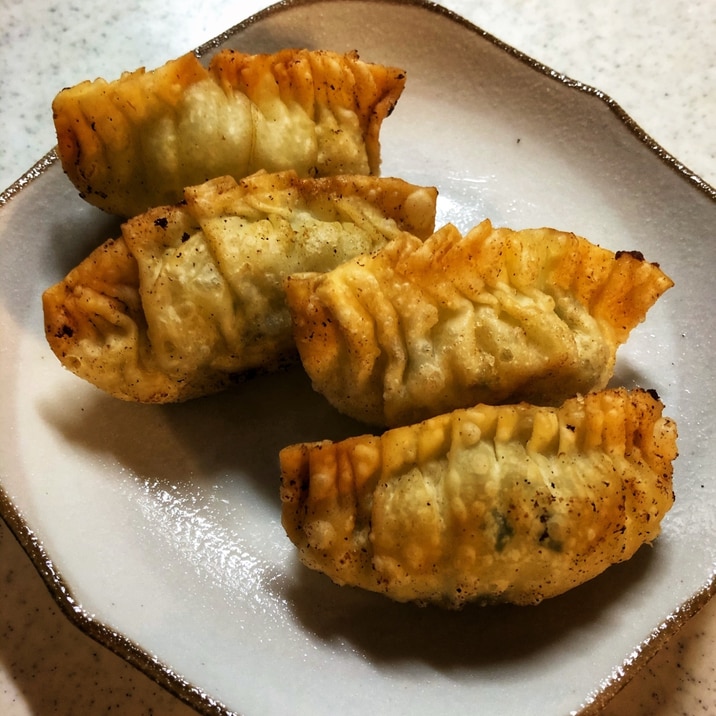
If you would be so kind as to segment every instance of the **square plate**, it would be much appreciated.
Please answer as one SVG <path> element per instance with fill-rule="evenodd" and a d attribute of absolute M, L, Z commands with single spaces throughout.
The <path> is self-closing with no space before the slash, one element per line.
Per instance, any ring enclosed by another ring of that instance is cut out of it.
<path fill-rule="evenodd" d="M 619 353 L 615 383 L 656 389 L 681 429 L 675 475 L 676 502 L 655 545 L 576 590 L 535 607 L 467 608 L 458 614 L 394 604 L 381 597 L 339 587 L 300 566 L 280 524 L 277 452 L 294 441 L 340 437 L 364 428 L 337 416 L 312 389 L 300 370 L 258 379 L 236 391 L 180 405 L 142 406 L 115 401 L 61 369 L 45 342 L 39 296 L 105 239 L 118 233 L 118 223 L 79 200 L 52 152 L 0 198 L 0 314 L 3 399 L 0 410 L 0 512 L 20 540 L 62 608 L 77 625 L 203 713 L 221 713 L 333 713 L 339 703 L 342 714 L 467 712 L 560 714 L 597 709 L 675 628 L 715 591 L 716 548 L 714 430 L 712 268 L 716 263 L 716 192 L 667 156 L 607 97 L 542 67 L 446 10 L 423 1 L 301 0 L 273 6 L 199 49 L 205 59 L 224 46 L 257 53 L 292 46 L 359 51 L 362 59 L 405 67 L 409 76 L 406 91 L 382 130 L 383 173 L 440 188 L 438 224 L 451 221 L 465 231 L 485 217 L 514 229 L 547 225 L 575 232 L 613 250 L 639 250 L 676 281 Z M 355 34 L 369 14 L 372 32 Z"/>

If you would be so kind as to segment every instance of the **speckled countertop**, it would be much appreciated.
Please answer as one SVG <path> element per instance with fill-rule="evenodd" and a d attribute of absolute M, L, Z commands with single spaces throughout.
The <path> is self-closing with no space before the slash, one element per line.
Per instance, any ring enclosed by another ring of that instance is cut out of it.
<path fill-rule="evenodd" d="M 576 3 L 571 0 L 449 0 L 442 3 L 499 38 L 558 71 L 601 89 L 618 102 L 660 145 L 713 186 L 716 181 L 716 6 L 712 0 L 662 0 L 658 3 L 622 0 Z M 55 144 L 49 105 L 58 88 L 97 76 L 113 78 L 123 70 L 143 65 L 153 67 L 207 40 L 268 4 L 254 1 L 208 0 L 200 4 L 161 0 L 130 0 L 101 10 L 90 0 L 61 3 L 54 0 L 0 0 L 0 126 L 4 130 L 0 151 L 0 189 L 9 186 Z M 188 714 L 194 712 L 71 625 L 57 608 L 26 556 L 0 519 L 0 713 L 9 716 L 56 714 Z M 711 602 L 672 638 L 611 703 L 604 713 L 661 716 L 676 714 L 716 714 L 716 603 Z"/>

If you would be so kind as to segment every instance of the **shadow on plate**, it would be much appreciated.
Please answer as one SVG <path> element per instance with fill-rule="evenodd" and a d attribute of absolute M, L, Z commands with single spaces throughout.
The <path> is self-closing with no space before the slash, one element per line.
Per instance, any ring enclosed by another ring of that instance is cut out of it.
<path fill-rule="evenodd" d="M 368 593 L 355 588 L 336 586 L 323 575 L 303 567 L 283 595 L 303 627 L 323 641 L 347 641 L 375 663 L 417 659 L 439 670 L 469 669 L 476 667 L 495 667 L 534 658 L 535 654 L 544 652 L 546 657 L 562 640 L 578 638 L 580 630 L 593 629 L 595 623 L 603 619 L 608 630 L 608 611 L 629 593 L 636 590 L 657 556 L 658 542 L 654 548 L 642 547 L 630 561 L 610 567 L 606 572 L 587 583 L 535 606 L 494 605 L 467 604 L 461 611 L 451 611 L 431 606 L 423 607 L 392 602 L 381 595 Z"/>
<path fill-rule="evenodd" d="M 244 481 L 279 519 L 278 451 L 292 442 L 338 438 L 367 431 L 365 426 L 338 415 L 311 387 L 310 382 L 299 366 L 279 373 L 255 378 L 231 391 L 177 405 L 159 406 L 126 403 L 97 392 L 82 400 L 55 395 L 45 398 L 38 409 L 49 423 L 80 450 L 96 453 L 101 464 L 110 456 L 138 477 L 185 489 Z M 642 548 L 629 562 L 612 567 L 591 582 L 534 607 L 468 605 L 460 612 L 395 603 L 380 595 L 334 584 L 326 577 L 298 564 L 280 579 L 269 580 L 263 587 L 279 602 L 285 604 L 302 628 L 325 642 L 348 643 L 375 663 L 417 659 L 438 669 L 495 668 L 543 653 L 547 656 L 552 648 L 602 619 L 609 629 L 609 610 L 628 595 L 634 596 L 658 554 L 658 540 L 654 549 Z"/>
<path fill-rule="evenodd" d="M 156 480 L 177 486 L 189 484 L 215 484 L 223 481 L 246 480 L 264 499 L 278 506 L 278 451 L 290 443 L 308 440 L 338 439 L 351 434 L 366 432 L 366 427 L 336 413 L 326 401 L 312 390 L 309 379 L 299 366 L 272 374 L 258 377 L 223 393 L 172 405 L 144 405 L 122 401 L 95 390 L 78 379 L 80 399 L 73 393 L 43 397 L 37 411 L 65 440 L 82 452 L 112 458 L 138 478 Z"/>

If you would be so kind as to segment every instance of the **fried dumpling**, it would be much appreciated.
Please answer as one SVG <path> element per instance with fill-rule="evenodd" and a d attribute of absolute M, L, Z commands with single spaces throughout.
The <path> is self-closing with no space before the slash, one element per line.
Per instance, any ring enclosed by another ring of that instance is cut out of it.
<path fill-rule="evenodd" d="M 380 162 L 379 128 L 402 94 L 406 77 L 402 69 L 361 61 L 355 52 L 343 54 L 290 48 L 273 54 L 249 55 L 229 49 L 214 55 L 207 70 L 191 52 L 150 72 L 140 69 L 110 83 L 102 79 L 87 81 L 59 92 L 52 105 L 58 142 L 57 149 L 65 173 L 89 203 L 127 218 L 155 206 L 179 202 L 184 188 L 226 174 L 238 179 L 260 170 L 272 172 L 293 169 L 301 176 L 309 177 L 343 174 L 378 174 Z"/>
<path fill-rule="evenodd" d="M 436 192 L 434 188 L 414 186 L 399 179 L 365 176 L 300 179 L 293 171 L 275 174 L 259 173 L 238 182 L 226 176 L 186 190 L 182 204 L 155 208 L 123 224 L 121 237 L 107 241 L 43 296 L 46 336 L 53 351 L 68 369 L 117 397 L 143 402 L 174 402 L 218 391 L 252 371 L 268 371 L 297 358 L 282 283 L 284 276 L 299 270 L 325 271 L 357 254 L 374 250 L 404 231 L 426 237 L 434 230 Z"/>
<path fill-rule="evenodd" d="M 655 301 L 673 283 L 656 264 L 649 263 L 636 253 L 613 253 L 573 234 L 549 229 L 515 231 L 495 228 L 486 220 L 463 237 L 453 225 L 444 226 L 425 242 L 404 235 L 370 256 L 360 256 L 325 274 L 290 275 L 285 284 L 300 356 L 315 389 L 342 412 L 373 425 L 394 426 L 415 422 L 437 414 L 478 403 L 531 402 L 556 406 L 573 395 L 605 387 L 613 372 L 617 349 Z"/>
<path fill-rule="evenodd" d="M 391 429 L 379 437 L 366 435 L 335 442 L 300 443 L 280 452 L 282 522 L 304 565 L 328 575 L 334 582 L 381 593 L 393 599 L 458 608 L 466 602 L 532 604 L 564 592 L 595 577 L 611 565 L 629 559 L 642 544 L 652 542 L 660 532 L 660 522 L 673 503 L 672 462 L 677 455 L 675 422 L 662 415 L 663 405 L 651 391 L 614 389 L 569 399 L 559 408 L 528 405 L 478 406 L 438 416 L 415 425 Z"/>

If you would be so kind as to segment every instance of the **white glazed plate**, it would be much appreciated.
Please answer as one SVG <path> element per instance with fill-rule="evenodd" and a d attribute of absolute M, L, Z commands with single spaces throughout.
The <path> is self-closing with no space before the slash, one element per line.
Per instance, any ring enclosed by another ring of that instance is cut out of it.
<path fill-rule="evenodd" d="M 113 400 L 62 369 L 45 342 L 39 296 L 103 240 L 116 234 L 117 224 L 79 199 L 51 153 L 0 198 L 0 366 L 4 389 L 0 409 L 0 512 L 25 548 L 64 611 L 80 627 L 203 713 L 418 714 L 426 713 L 555 714 L 597 710 L 670 633 L 713 594 L 716 561 L 714 427 L 712 268 L 716 263 L 716 192 L 659 149 L 608 97 L 549 71 L 445 10 L 424 2 L 322 0 L 284 3 L 265 11 L 199 50 L 207 58 L 216 47 L 233 46 L 252 52 L 295 46 L 359 51 L 363 59 L 405 67 L 409 83 L 393 115 L 382 125 L 383 173 L 440 188 L 439 222 L 452 221 L 465 230 L 485 217 L 514 228 L 548 225 L 576 232 L 614 250 L 640 250 L 676 281 L 620 352 L 615 383 L 656 389 L 680 427 L 680 452 L 675 471 L 676 502 L 655 545 L 570 593 L 533 608 L 467 608 L 459 614 L 394 604 L 379 596 L 339 587 L 301 567 L 280 525 L 277 451 L 297 440 L 339 437 L 362 428 L 337 416 L 312 390 L 300 370 L 256 380 L 233 392 L 176 406 L 140 406 Z"/>

